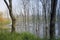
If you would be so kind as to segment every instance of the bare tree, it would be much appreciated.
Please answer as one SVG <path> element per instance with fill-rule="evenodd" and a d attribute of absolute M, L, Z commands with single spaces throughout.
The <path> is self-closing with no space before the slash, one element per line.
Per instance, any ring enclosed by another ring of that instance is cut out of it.
<path fill-rule="evenodd" d="M 27 4 L 28 2 L 27 7 L 27 26 L 29 32 L 29 21 L 30 23 L 29 18 L 29 12 L 30 0 L 27 0 Z"/>
<path fill-rule="evenodd" d="M 23 20 L 23 24 L 25 28 L 25 31 L 28 31 L 29 27 L 29 6 L 30 0 L 22 0 L 22 2 L 24 13 Z"/>
<path fill-rule="evenodd" d="M 57 13 L 57 18 L 58 30 L 58 34 L 60 37 L 60 3 L 58 3 L 57 7 L 57 11 L 58 15 Z M 57 1 L 60 2 L 60 0 Z"/>
<path fill-rule="evenodd" d="M 26 15 L 27 13 L 26 12 L 27 0 L 22 0 L 23 7 L 24 11 L 23 22 L 24 28 L 25 26 L 25 32 L 27 28 L 26 27 Z"/>
<path fill-rule="evenodd" d="M 47 29 L 48 31 L 47 20 L 47 1 L 49 0 L 40 0 L 42 3 L 43 8 L 43 12 L 44 16 L 43 14 L 44 18 L 44 25 L 43 30 L 44 34 L 44 38 L 47 40 L 48 35 L 46 34 L 48 34 Z"/>
<path fill-rule="evenodd" d="M 50 23 L 50 40 L 55 40 L 55 26 L 56 16 L 56 12 L 57 0 L 51 0 L 51 12 Z"/>
<path fill-rule="evenodd" d="M 40 19 L 39 15 L 40 17 L 39 12 L 39 0 L 36 0 L 36 4 L 37 8 L 36 6 L 37 12 L 36 21 L 37 19 L 36 24 L 36 33 L 39 37 L 40 31 L 40 25 L 39 27 L 40 23 Z"/>
<path fill-rule="evenodd" d="M 32 14 L 32 18 L 33 28 L 32 26 L 33 30 L 33 33 L 36 34 L 35 28 L 36 30 L 35 22 L 36 24 L 35 20 L 36 22 L 35 15 L 35 8 L 32 8 L 33 13 Z"/>
<path fill-rule="evenodd" d="M 9 5 L 8 2 L 5 0 L 4 1 L 6 5 L 9 10 L 9 12 L 12 22 L 12 27 L 11 32 L 15 32 L 15 30 L 16 20 L 12 12 L 12 0 L 9 0 Z"/>

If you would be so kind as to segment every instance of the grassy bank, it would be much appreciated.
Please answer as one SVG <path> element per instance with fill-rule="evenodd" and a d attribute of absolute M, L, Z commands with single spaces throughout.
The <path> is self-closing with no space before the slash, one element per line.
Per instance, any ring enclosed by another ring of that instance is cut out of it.
<path fill-rule="evenodd" d="M 5 32 L 1 32 L 0 35 L 0 40 L 41 40 L 41 39 L 34 35 L 30 33 L 25 32 L 21 33 L 15 33 Z"/>
<path fill-rule="evenodd" d="M 3 30 L 4 29 L 0 30 L 0 40 L 47 40 L 43 38 L 43 39 L 40 38 L 35 35 L 28 32 L 16 33 L 17 32 L 11 33 L 12 32 L 7 32 L 7 29 Z M 59 38 L 55 40 L 60 40 L 60 38 Z"/>

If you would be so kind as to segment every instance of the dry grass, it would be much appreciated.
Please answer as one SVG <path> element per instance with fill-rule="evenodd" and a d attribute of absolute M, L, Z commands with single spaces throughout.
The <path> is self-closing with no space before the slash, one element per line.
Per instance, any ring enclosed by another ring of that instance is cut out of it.
<path fill-rule="evenodd" d="M 11 24 L 11 20 L 10 20 L 6 18 L 0 17 L 0 29 L 9 29 L 9 27 L 7 26 L 10 22 Z"/>

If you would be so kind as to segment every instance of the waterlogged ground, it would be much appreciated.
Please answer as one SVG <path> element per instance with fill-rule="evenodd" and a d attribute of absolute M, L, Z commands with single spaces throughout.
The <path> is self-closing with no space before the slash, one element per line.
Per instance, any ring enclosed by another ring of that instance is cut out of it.
<path fill-rule="evenodd" d="M 16 22 L 16 28 L 15 26 L 16 32 L 20 32 L 18 33 L 23 32 L 27 31 L 30 32 L 34 34 L 36 33 L 36 23 L 34 24 L 31 22 L 29 22 L 29 26 L 28 27 L 28 23 L 25 23 L 21 21 L 19 22 L 20 21 Z M 8 20 L 6 23 L 5 21 L 5 24 L 0 25 L 0 29 L 9 29 L 7 30 L 11 31 L 11 27 L 12 23 L 10 21 L 10 24 Z M 39 33 L 40 35 L 39 36 L 43 37 L 43 28 L 44 24 L 42 23 L 41 22 L 39 26 L 40 30 Z M 57 23 L 56 26 L 56 38 L 58 36 L 58 32 Z M 23 25 L 27 24 L 26 25 L 26 26 Z M 34 27 L 34 25 L 35 25 L 35 26 Z"/>

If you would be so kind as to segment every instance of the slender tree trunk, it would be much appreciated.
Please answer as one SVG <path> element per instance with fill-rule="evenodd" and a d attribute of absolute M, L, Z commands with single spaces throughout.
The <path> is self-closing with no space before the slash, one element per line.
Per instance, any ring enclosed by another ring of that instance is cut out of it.
<path fill-rule="evenodd" d="M 60 37 L 60 4 L 59 2 L 59 7 L 57 11 L 58 11 L 57 18 L 58 30 L 58 34 Z"/>
<path fill-rule="evenodd" d="M 39 27 L 40 23 L 40 19 L 39 15 L 40 17 L 39 12 L 39 0 L 36 0 L 36 4 L 37 8 L 35 9 L 37 9 L 37 13 L 36 24 L 36 32 L 37 36 L 41 36 L 39 35 L 40 33 L 40 25 Z"/>
<path fill-rule="evenodd" d="M 28 32 L 29 30 L 29 9 L 28 7 L 27 14 L 27 22 Z"/>
<path fill-rule="evenodd" d="M 26 8 L 27 4 L 27 0 L 22 0 L 23 4 L 24 14 L 23 20 L 24 18 L 24 24 L 23 24 L 25 28 L 25 32 L 27 29 L 26 25 L 27 21 L 26 23 L 27 17 L 26 13 L 27 15 Z"/>
<path fill-rule="evenodd" d="M 55 40 L 55 24 L 56 16 L 56 12 L 57 0 L 51 0 L 51 13 L 50 24 L 50 40 Z"/>
<path fill-rule="evenodd" d="M 35 15 L 35 8 L 32 8 L 33 14 L 32 13 L 32 17 L 33 29 L 33 33 L 36 34 L 36 30 L 35 32 L 36 28 L 35 22 L 36 24 L 35 20 L 36 22 Z"/>
<path fill-rule="evenodd" d="M 44 18 L 44 31 L 43 29 L 44 33 L 44 38 L 47 40 L 48 36 L 48 32 L 47 29 L 48 31 L 47 20 L 47 15 L 46 17 L 47 13 L 47 9 L 46 11 L 47 7 L 46 9 L 47 5 L 47 0 L 43 0 L 42 4 L 43 6 Z"/>
<path fill-rule="evenodd" d="M 26 12 L 27 10 L 26 20 L 27 26 L 26 24 L 27 28 L 27 31 L 29 31 L 29 10 L 30 0 L 27 0 L 27 5 Z"/>
<path fill-rule="evenodd" d="M 9 10 L 9 12 L 12 22 L 12 27 L 11 32 L 15 32 L 15 30 L 16 20 L 12 12 L 12 0 L 9 0 L 9 6 L 6 0 L 4 0 L 4 1 L 6 5 Z"/>

